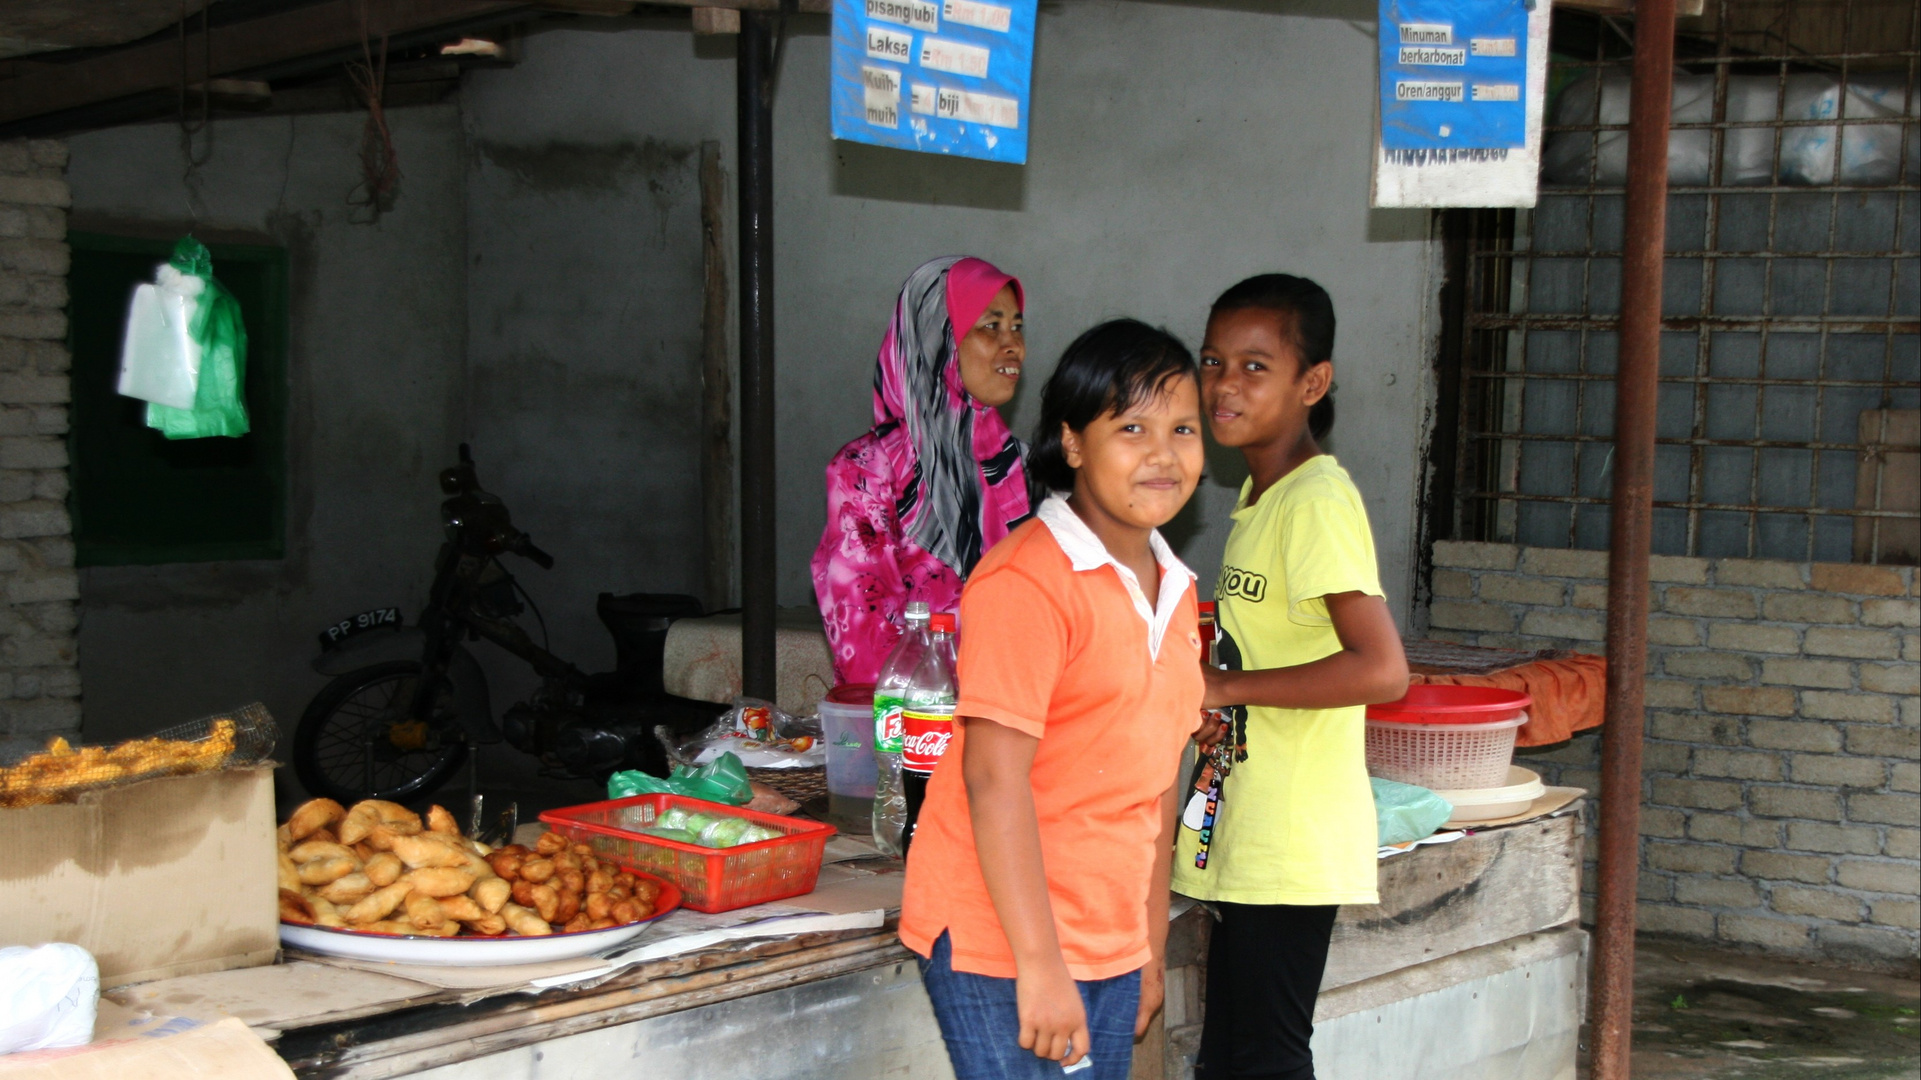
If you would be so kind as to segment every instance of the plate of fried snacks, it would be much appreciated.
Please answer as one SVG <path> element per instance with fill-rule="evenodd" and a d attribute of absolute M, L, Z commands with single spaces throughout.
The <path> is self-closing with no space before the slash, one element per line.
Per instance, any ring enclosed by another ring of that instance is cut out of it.
<path fill-rule="evenodd" d="M 256 704 L 166 729 L 148 737 L 128 740 L 114 746 L 72 746 L 64 736 L 52 739 L 45 750 L 28 756 L 10 767 L 0 768 L 0 808 L 17 808 L 71 802 L 85 792 L 162 777 L 185 775 L 259 764 L 270 757 L 277 733 L 275 722 L 263 705 Z"/>
<path fill-rule="evenodd" d="M 531 847 L 515 844 L 495 848 L 462 835 L 452 814 L 436 804 L 423 817 L 404 806 L 383 800 L 364 800 L 349 808 L 325 797 L 302 804 L 278 830 L 281 942 L 313 952 L 356 959 L 447 966 L 477 966 L 533 963 L 586 956 L 633 939 L 653 920 L 680 906 L 680 892 L 673 884 L 602 861 L 591 849 L 550 831 Z"/>

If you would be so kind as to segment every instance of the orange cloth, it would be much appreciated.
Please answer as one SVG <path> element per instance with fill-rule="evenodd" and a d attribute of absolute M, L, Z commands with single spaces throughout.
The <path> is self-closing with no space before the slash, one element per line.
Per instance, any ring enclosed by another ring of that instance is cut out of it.
<path fill-rule="evenodd" d="M 1569 654 L 1559 658 L 1534 661 L 1488 675 L 1413 674 L 1410 684 L 1478 686 L 1517 690 L 1532 697 L 1528 723 L 1517 731 L 1516 747 L 1544 746 L 1565 741 L 1576 732 L 1601 726 L 1604 718 L 1606 658 L 1587 654 Z"/>
<path fill-rule="evenodd" d="M 982 717 L 1040 738 L 1030 775 L 1049 893 L 1061 949 L 1073 979 L 1085 981 L 1114 977 L 1143 967 L 1150 959 L 1146 913 L 1148 890 L 1167 886 L 1152 879 L 1161 797 L 1176 781 L 1181 750 L 1196 724 L 1203 691 L 1196 599 L 1191 577 L 1171 616 L 1156 659 L 1149 652 L 1149 626 L 1111 565 L 1076 571 L 1043 520 L 1033 520 L 1016 529 L 979 563 L 961 595 L 958 717 Z M 909 855 L 899 932 L 903 943 L 925 957 L 943 930 L 950 932 L 954 969 L 1004 979 L 1017 975 L 1012 952 L 986 890 L 974 839 L 961 763 L 967 750 L 967 723 L 957 723 L 954 738 L 932 776 Z"/>

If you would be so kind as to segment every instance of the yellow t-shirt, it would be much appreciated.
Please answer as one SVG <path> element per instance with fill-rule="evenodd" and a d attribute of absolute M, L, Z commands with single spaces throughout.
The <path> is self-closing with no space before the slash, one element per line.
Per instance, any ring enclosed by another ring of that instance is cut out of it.
<path fill-rule="evenodd" d="M 1249 904 L 1329 905 L 1377 903 L 1377 824 L 1365 759 L 1364 705 L 1322 710 L 1247 708 L 1247 760 L 1235 764 L 1225 782 L 1204 870 L 1194 867 L 1200 834 L 1185 823 L 1178 829 L 1172 888 L 1197 899 Z M 1250 483 L 1242 488 L 1215 593 L 1220 634 L 1214 659 L 1239 671 L 1303 665 L 1341 650 L 1323 597 L 1348 591 L 1383 596 L 1366 511 L 1352 480 L 1331 455 L 1314 457 L 1274 484 L 1252 507 L 1247 504 Z"/>

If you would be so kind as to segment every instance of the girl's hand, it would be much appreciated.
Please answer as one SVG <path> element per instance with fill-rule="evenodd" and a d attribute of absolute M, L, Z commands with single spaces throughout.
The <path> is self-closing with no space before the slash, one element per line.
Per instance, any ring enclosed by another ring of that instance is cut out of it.
<path fill-rule="evenodd" d="M 1165 969 L 1164 960 L 1152 960 L 1141 970 L 1140 999 L 1134 1031 L 1136 1041 L 1144 1036 L 1153 1017 L 1164 1004 L 1165 990 L 1164 979 Z"/>
<path fill-rule="evenodd" d="M 1317 660 L 1295 666 L 1239 671 L 1203 670 L 1206 688 L 1202 707 L 1238 705 L 1288 709 L 1329 709 L 1395 701 L 1405 695 L 1409 684 L 1409 671 L 1401 639 L 1383 599 L 1357 591 L 1322 596 L 1342 650 Z"/>
<path fill-rule="evenodd" d="M 1203 709 L 1218 709 L 1245 703 L 1234 699 L 1233 682 L 1234 676 L 1239 673 L 1204 665 L 1203 672 L 1205 689 L 1202 705 Z"/>
<path fill-rule="evenodd" d="M 1065 1066 L 1074 1064 L 1087 1054 L 1091 1041 L 1081 996 L 1064 963 L 1059 962 L 1034 970 L 1019 968 L 1016 980 L 1017 1006 L 1020 1025 L 1019 1045 L 1044 1059 L 1058 1061 Z"/>
<path fill-rule="evenodd" d="M 1200 723 L 1191 736 L 1202 752 L 1210 750 L 1227 736 L 1228 723 L 1224 716 L 1209 710 L 1203 710 L 1200 716 Z"/>

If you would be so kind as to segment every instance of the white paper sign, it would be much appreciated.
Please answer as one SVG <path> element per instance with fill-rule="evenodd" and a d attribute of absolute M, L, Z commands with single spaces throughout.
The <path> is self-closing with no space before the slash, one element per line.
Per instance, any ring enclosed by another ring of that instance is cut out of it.
<path fill-rule="evenodd" d="M 1528 16 L 1524 146 L 1508 148 L 1394 150 L 1382 146 L 1377 117 L 1370 205 L 1377 208 L 1418 207 L 1534 207 L 1537 198 L 1548 53 L 1549 0 L 1539 0 Z M 1513 83 L 1477 81 L 1449 68 L 1464 63 L 1467 54 L 1479 57 L 1513 56 L 1517 43 L 1511 38 L 1475 37 L 1456 44 L 1450 27 L 1438 24 L 1400 23 L 1396 46 L 1402 65 L 1418 65 L 1432 76 L 1398 79 L 1393 90 L 1401 101 L 1510 102 L 1521 99 L 1522 87 Z"/>

